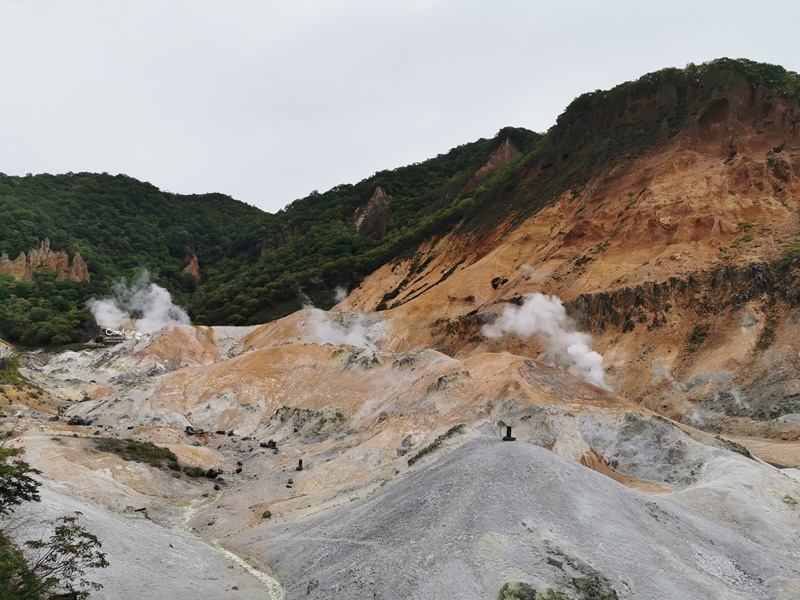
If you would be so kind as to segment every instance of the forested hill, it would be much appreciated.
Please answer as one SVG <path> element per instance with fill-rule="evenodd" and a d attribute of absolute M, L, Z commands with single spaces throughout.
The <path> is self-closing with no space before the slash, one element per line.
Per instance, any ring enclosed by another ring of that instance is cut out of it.
<path fill-rule="evenodd" d="M 37 270 L 32 281 L 19 281 L 8 275 L 0 275 L 0 337 L 25 345 L 61 344 L 85 339 L 97 332 L 85 301 L 108 293 L 115 279 L 132 276 L 141 266 L 151 270 L 153 280 L 171 290 L 176 302 L 188 308 L 194 322 L 209 324 L 249 324 L 287 314 L 300 306 L 306 293 L 322 305 L 331 305 L 334 285 L 354 285 L 373 268 L 443 225 L 465 206 L 457 197 L 485 180 L 474 175 L 504 143 L 508 161 L 540 140 L 541 136 L 521 129 L 505 129 L 493 139 L 469 143 L 423 163 L 379 173 L 354 185 L 341 185 L 323 194 L 315 192 L 273 215 L 221 194 L 178 195 L 160 191 L 154 186 L 123 175 L 76 173 L 19 177 L 0 175 L 0 250 L 12 260 L 49 239 L 53 251 L 79 252 L 91 275 L 91 282 L 59 281 L 53 271 Z M 388 198 L 388 206 L 364 213 L 379 186 Z M 195 256 L 200 266 L 200 279 L 183 271 Z M 365 227 L 375 220 L 380 227 Z"/>
<path fill-rule="evenodd" d="M 182 196 L 160 191 L 154 186 L 123 175 L 70 173 L 61 175 L 0 176 L 0 250 L 12 260 L 49 239 L 53 251 L 66 251 L 71 257 L 78 251 L 89 269 L 92 282 L 57 281 L 55 272 L 35 271 L 33 281 L 18 281 L 8 275 L 0 275 L 0 336 L 14 342 L 30 345 L 58 344 L 85 339 L 93 333 L 93 321 L 85 305 L 88 299 L 106 294 L 115 279 L 131 275 L 142 266 L 149 269 L 156 281 L 166 286 L 185 304 L 197 286 L 197 280 L 181 270 L 195 255 L 201 264 L 213 264 L 225 256 L 236 233 L 248 222 L 263 215 L 262 211 L 221 194 Z"/>
<path fill-rule="evenodd" d="M 392 170 L 381 171 L 355 185 L 343 184 L 321 194 L 316 192 L 278 212 L 247 224 L 234 241 L 229 256 L 208 270 L 206 279 L 191 299 L 191 312 L 198 323 L 226 323 L 233 324 L 262 323 L 298 310 L 309 297 L 319 307 L 332 306 L 335 286 L 351 287 L 383 263 L 412 248 L 432 234 L 444 232 L 515 166 L 526 153 L 540 145 L 543 136 L 524 129 L 505 128 L 494 137 L 463 145 L 427 161 Z M 383 195 L 383 203 L 375 197 Z"/>
<path fill-rule="evenodd" d="M 587 180 L 625 165 L 701 122 L 713 128 L 731 107 L 726 99 L 711 111 L 707 105 L 720 90 L 738 89 L 735 103 L 770 107 L 786 105 L 781 121 L 796 125 L 800 108 L 800 76 L 781 67 L 740 59 L 720 59 L 699 65 L 663 69 L 605 91 L 589 92 L 572 101 L 545 136 L 517 128 L 503 128 L 495 137 L 466 144 L 424 162 L 377 173 L 359 183 L 340 185 L 324 193 L 314 192 L 271 215 L 220 194 L 182 196 L 168 193 L 129 177 L 81 173 L 16 177 L 0 176 L 0 250 L 12 259 L 49 239 L 52 248 L 82 255 L 92 282 L 58 281 L 55 273 L 38 270 L 30 282 L 0 274 L 0 337 L 28 345 L 60 344 L 92 336 L 93 322 L 85 307 L 86 299 L 106 294 L 115 280 L 145 266 L 199 324 L 256 324 L 289 314 L 310 299 L 323 309 L 332 305 L 336 286 L 351 288 L 382 264 L 415 250 L 422 241 L 451 230 L 458 222 L 462 231 L 480 236 L 502 224 L 513 227 L 567 193 L 578 203 Z M 772 168 L 781 168 L 780 145 L 772 149 Z M 199 265 L 199 279 L 183 269 Z M 732 147 L 721 150 L 731 160 L 737 152 Z"/>

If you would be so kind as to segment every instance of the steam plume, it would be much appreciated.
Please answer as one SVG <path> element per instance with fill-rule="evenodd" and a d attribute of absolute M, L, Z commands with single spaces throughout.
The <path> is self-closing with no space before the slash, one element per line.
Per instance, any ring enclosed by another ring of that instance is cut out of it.
<path fill-rule="evenodd" d="M 343 301 L 348 295 L 347 289 L 342 286 L 336 286 L 334 293 L 334 298 L 336 303 Z"/>
<path fill-rule="evenodd" d="M 369 327 L 366 316 L 359 312 L 339 313 L 333 318 L 326 312 L 312 307 L 306 307 L 312 310 L 310 324 L 316 343 L 323 344 L 329 343 L 336 345 L 350 345 L 369 350 L 375 350 L 376 346 L 368 331 Z"/>
<path fill-rule="evenodd" d="M 598 352 L 591 350 L 591 336 L 585 333 L 576 331 L 559 297 L 535 293 L 526 295 L 522 306 L 507 306 L 495 322 L 484 326 L 482 330 L 488 338 L 498 338 L 506 334 L 513 333 L 525 338 L 535 334 L 547 345 L 547 349 L 540 359 L 601 387 L 606 387 L 602 365 L 602 357 Z"/>
<path fill-rule="evenodd" d="M 174 304 L 168 291 L 159 285 L 150 282 L 150 273 L 144 268 L 137 278 L 129 284 L 124 280 L 113 283 L 111 296 L 103 299 L 91 299 L 86 303 L 99 326 L 105 329 L 118 330 L 123 327 L 132 327 L 137 333 L 149 333 L 168 325 L 190 324 L 190 320 L 186 312 L 180 307 Z"/>

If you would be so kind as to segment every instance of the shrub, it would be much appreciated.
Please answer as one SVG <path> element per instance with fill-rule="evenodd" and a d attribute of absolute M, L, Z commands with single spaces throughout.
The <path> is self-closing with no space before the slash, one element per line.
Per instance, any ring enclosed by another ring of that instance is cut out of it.
<path fill-rule="evenodd" d="M 503 585 L 498 594 L 497 600 L 537 600 L 540 596 L 536 594 L 536 590 L 526 583 L 522 582 L 508 582 Z"/>
<path fill-rule="evenodd" d="M 101 542 L 78 523 L 79 512 L 72 515 L 59 517 L 53 524 L 53 533 L 47 538 L 43 535 L 37 539 L 24 542 L 20 549 L 0 526 L 0 598 L 34 600 L 57 597 L 62 593 L 81 600 L 88 598 L 90 589 L 99 590 L 103 585 L 85 579 L 87 570 L 109 566 L 104 554 L 100 552 Z M 5 516 L 24 502 L 40 501 L 38 488 L 41 484 L 30 476 L 40 473 L 18 458 L 21 449 L 9 449 L 0 445 L 0 516 Z"/>
<path fill-rule="evenodd" d="M 693 329 L 689 336 L 687 343 L 687 349 L 691 352 L 696 351 L 706 340 L 709 334 L 710 328 L 709 324 L 698 324 Z"/>
<path fill-rule="evenodd" d="M 456 435 L 464 432 L 464 424 L 460 424 L 451 428 L 445 433 L 439 436 L 429 445 L 408 460 L 408 465 L 411 466 L 426 455 L 433 452 L 442 446 L 443 442 L 447 439 Z"/>
<path fill-rule="evenodd" d="M 177 458 L 174 453 L 168 449 L 157 446 L 149 442 L 142 442 L 131 439 L 119 439 L 103 437 L 94 440 L 95 446 L 98 450 L 115 454 L 127 461 L 134 461 L 149 464 L 158 468 L 164 468 L 166 462 L 169 469 L 173 463 L 177 465 Z"/>
<path fill-rule="evenodd" d="M 207 470 L 200 467 L 190 466 L 183 466 L 183 473 L 190 477 L 197 478 L 206 476 Z"/>

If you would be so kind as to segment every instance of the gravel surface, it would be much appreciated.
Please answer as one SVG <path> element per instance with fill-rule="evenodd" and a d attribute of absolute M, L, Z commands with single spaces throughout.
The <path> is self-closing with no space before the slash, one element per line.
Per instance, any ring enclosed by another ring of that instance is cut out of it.
<path fill-rule="evenodd" d="M 80 523 L 100 540 L 110 566 L 87 574 L 87 579 L 103 584 L 103 589 L 90 594 L 93 600 L 145 599 L 150 600 L 218 600 L 222 599 L 271 600 L 267 586 L 238 562 L 226 558 L 221 551 L 191 536 L 164 528 L 138 514 L 127 516 L 117 515 L 87 501 L 78 499 L 66 494 L 59 484 L 46 481 L 42 489 L 42 502 L 29 504 L 19 514 L 51 519 L 77 511 L 81 512 Z M 37 537 L 42 528 L 33 527 L 26 539 Z"/>
<path fill-rule="evenodd" d="M 586 595 L 585 589 L 603 590 L 620 598 L 690 600 L 800 598 L 800 572 L 796 567 L 796 550 L 780 547 L 784 540 L 754 542 L 719 518 L 702 514 L 712 508 L 696 493 L 689 507 L 678 494 L 647 496 L 535 445 L 474 439 L 411 477 L 389 484 L 369 498 L 305 522 L 269 524 L 253 529 L 243 547 L 273 568 L 283 582 L 287 598 L 332 599 L 369 599 L 494 598 L 506 581 L 525 581 L 537 589 L 561 589 L 576 598 L 610 597 Z M 724 452 L 707 468 L 714 472 L 716 460 L 743 465 L 736 477 L 746 477 L 754 472 L 796 488 L 789 478 L 737 455 Z M 742 515 L 765 517 L 756 496 L 739 498 Z M 800 530 L 792 513 L 795 525 L 786 534 L 795 539 Z M 718 505 L 720 497 L 711 494 L 706 501 Z"/>

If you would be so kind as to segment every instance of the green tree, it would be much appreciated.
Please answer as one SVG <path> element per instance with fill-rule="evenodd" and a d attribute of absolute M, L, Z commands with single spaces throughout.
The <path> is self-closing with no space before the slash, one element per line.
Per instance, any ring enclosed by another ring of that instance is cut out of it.
<path fill-rule="evenodd" d="M 84 599 L 89 597 L 90 590 L 100 589 L 102 585 L 85 578 L 87 570 L 109 566 L 104 554 L 100 550 L 102 545 L 96 536 L 88 532 L 78 522 L 79 512 L 74 515 L 62 516 L 53 523 L 53 532 L 48 537 L 24 542 L 21 548 L 11 540 L 4 527 L 0 526 L 0 598 L 12 600 L 37 600 L 50 597 L 56 593 L 72 594 L 74 598 Z M 40 472 L 19 458 L 22 450 L 15 448 L 7 448 L 4 441 L 0 446 L 0 517 L 5 517 L 23 503 L 41 501 L 38 489 L 41 484 L 32 477 Z"/>
<path fill-rule="evenodd" d="M 37 489 L 41 484 L 32 477 L 32 475 L 41 473 L 37 470 L 32 468 L 25 462 L 17 458 L 21 453 L 21 449 L 0 447 L 0 515 L 6 515 L 14 510 L 14 507 L 18 506 L 24 502 L 41 500 Z"/>
<path fill-rule="evenodd" d="M 39 581 L 39 585 L 44 592 L 63 591 L 72 594 L 75 598 L 84 599 L 89 597 L 89 590 L 97 590 L 103 588 L 101 584 L 87 580 L 85 576 L 88 570 L 107 567 L 108 563 L 104 554 L 98 550 L 102 545 L 96 536 L 88 532 L 79 524 L 77 517 L 82 514 L 76 511 L 74 515 L 59 517 L 55 524 L 54 531 L 47 540 L 32 540 L 25 542 L 25 556 L 27 565 Z"/>

